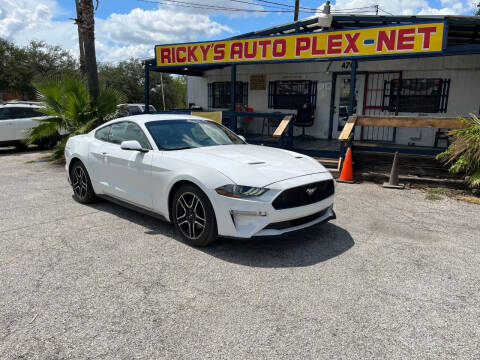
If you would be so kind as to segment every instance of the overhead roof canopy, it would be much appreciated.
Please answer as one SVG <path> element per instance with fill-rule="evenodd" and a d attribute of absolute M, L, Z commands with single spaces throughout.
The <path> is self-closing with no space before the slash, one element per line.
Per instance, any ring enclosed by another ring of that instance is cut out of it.
<path fill-rule="evenodd" d="M 401 25 L 439 21 L 445 21 L 447 25 L 447 33 L 445 55 L 474 54 L 480 54 L 480 17 L 476 16 L 387 16 L 365 15 L 339 15 L 332 15 L 332 23 L 330 29 L 337 30 L 360 29 L 366 27 L 389 25 Z M 302 20 L 288 23 L 272 27 L 235 36 L 227 39 L 238 39 L 276 35 L 299 33 L 309 33 L 319 31 L 323 28 L 319 23 L 317 17 L 313 17 Z M 151 59 L 144 61 L 151 71 L 159 71 L 186 75 L 201 76 L 204 71 L 222 68 L 226 65 L 220 65 L 204 66 L 200 69 L 194 65 L 179 69 L 171 69 L 159 68 L 156 66 L 155 59 Z"/>

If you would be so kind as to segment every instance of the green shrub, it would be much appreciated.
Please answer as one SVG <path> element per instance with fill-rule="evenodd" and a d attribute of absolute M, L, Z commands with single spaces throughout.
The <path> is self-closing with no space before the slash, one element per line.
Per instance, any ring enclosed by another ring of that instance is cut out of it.
<path fill-rule="evenodd" d="M 471 118 L 460 118 L 461 121 L 468 125 L 468 127 L 451 131 L 450 133 L 453 137 L 453 142 L 445 151 L 436 157 L 450 167 L 448 171 L 455 173 L 464 174 L 466 180 L 470 187 L 475 188 L 480 188 L 480 119 L 475 115 L 471 113 Z"/>
<path fill-rule="evenodd" d="M 68 75 L 60 77 L 45 79 L 34 84 L 39 100 L 44 103 L 44 107 L 38 110 L 49 117 L 45 119 L 38 119 L 39 125 L 30 131 L 28 142 L 32 143 L 47 138 L 51 138 L 63 134 L 55 146 L 51 159 L 61 159 L 64 155 L 65 144 L 70 136 L 86 133 L 103 123 L 117 117 L 117 104 L 124 102 L 124 96 L 115 89 L 104 86 L 100 86 L 98 99 L 91 99 L 87 87 L 86 82 L 82 77 L 74 75 Z"/>

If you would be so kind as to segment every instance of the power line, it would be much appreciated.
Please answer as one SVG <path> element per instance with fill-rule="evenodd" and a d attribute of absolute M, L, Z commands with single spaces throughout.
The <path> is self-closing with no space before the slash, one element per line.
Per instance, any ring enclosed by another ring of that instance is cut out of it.
<path fill-rule="evenodd" d="M 231 1 L 253 5 L 276 8 L 276 10 L 255 9 L 230 7 L 217 5 L 212 5 L 176 0 L 136 0 L 142 2 L 159 4 L 163 3 L 172 4 L 179 7 L 199 9 L 223 11 L 229 12 L 270 13 L 294 13 L 294 8 L 288 7 L 289 5 L 274 2 L 267 0 L 256 0 L 258 1 L 265 2 L 272 5 L 261 5 L 257 3 L 245 0 L 229 0 Z M 343 9 L 337 9 L 330 11 L 333 13 L 356 14 L 373 12 L 373 6 L 368 6 L 364 7 Z M 300 7 L 299 12 L 306 13 L 319 13 L 318 9 L 304 7 Z M 280 8 L 277 6 L 285 6 L 286 8 Z"/>
<path fill-rule="evenodd" d="M 378 8 L 379 10 L 389 15 L 394 16 L 396 16 L 394 14 L 387 11 L 382 8 Z"/>
<path fill-rule="evenodd" d="M 370 6 L 358 7 L 354 8 L 338 9 L 331 10 L 331 12 L 341 12 L 359 10 L 371 9 L 373 10 L 377 6 L 375 5 L 368 5 Z M 256 1 L 269 4 L 273 4 L 277 6 L 280 6 L 293 9 L 295 7 L 292 5 L 290 5 L 276 2 L 267 0 L 256 0 Z M 319 12 L 319 8 L 304 7 L 300 6 L 299 8 L 302 13 L 302 9 L 314 12 Z M 241 1 L 239 0 L 229 0 L 232 1 Z M 257 4 L 255 3 L 250 3 L 253 4 Z M 266 5 L 261 5 L 264 6 L 268 6 Z"/>
<path fill-rule="evenodd" d="M 179 1 L 175 0 L 158 0 L 160 1 L 152 0 L 136 0 L 143 2 L 160 4 L 163 3 L 170 3 L 174 4 L 179 7 L 190 8 L 202 9 L 211 10 L 220 10 L 236 12 L 251 12 L 274 13 L 289 13 L 293 11 L 289 10 L 270 10 L 256 9 L 236 8 L 220 6 L 213 5 L 209 5 L 197 3 Z"/>
<path fill-rule="evenodd" d="M 241 0 L 231 0 L 229 1 L 235 2 L 253 5 L 267 7 L 276 9 L 280 9 L 284 10 L 288 9 L 289 10 L 291 9 L 293 12 L 293 6 L 288 5 L 284 4 L 281 4 L 269 1 L 263 0 L 256 0 L 259 1 L 267 3 L 265 4 L 260 4 L 256 2 Z M 312 8 L 303 8 L 304 9 L 306 9 L 310 11 L 316 11 L 316 9 Z M 302 8 L 301 6 L 300 9 L 302 9 Z M 274 5 L 269 5 L 272 4 Z"/>
<path fill-rule="evenodd" d="M 267 0 L 255 0 L 262 3 L 273 4 L 277 6 L 280 6 L 288 8 L 294 9 L 294 6 L 292 5 L 285 4 Z M 299 6 L 300 11 L 302 9 L 303 9 L 311 11 L 317 11 L 317 9 L 308 7 Z M 229 1 L 233 1 L 235 0 L 231 0 Z M 265 6 L 267 5 L 263 5 L 261 6 Z"/>

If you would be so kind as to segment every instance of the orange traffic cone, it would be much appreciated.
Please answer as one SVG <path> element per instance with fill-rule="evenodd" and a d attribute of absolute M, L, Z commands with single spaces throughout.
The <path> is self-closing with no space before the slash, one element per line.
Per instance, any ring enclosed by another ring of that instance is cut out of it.
<path fill-rule="evenodd" d="M 347 150 L 345 159 L 340 176 L 337 180 L 337 182 L 350 183 L 354 183 L 353 169 L 352 158 L 351 149 L 350 146 Z"/>

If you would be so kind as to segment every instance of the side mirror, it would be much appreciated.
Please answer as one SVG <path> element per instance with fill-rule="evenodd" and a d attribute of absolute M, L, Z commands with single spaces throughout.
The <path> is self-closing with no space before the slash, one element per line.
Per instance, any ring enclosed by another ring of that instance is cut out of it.
<path fill-rule="evenodd" d="M 137 151 L 144 152 L 148 152 L 149 150 L 142 147 L 138 141 L 134 140 L 131 140 L 127 141 L 123 141 L 121 144 L 121 149 L 126 150 Z"/>
<path fill-rule="evenodd" d="M 244 136 L 240 135 L 237 134 L 237 136 L 245 142 L 246 142 L 246 138 Z"/>

